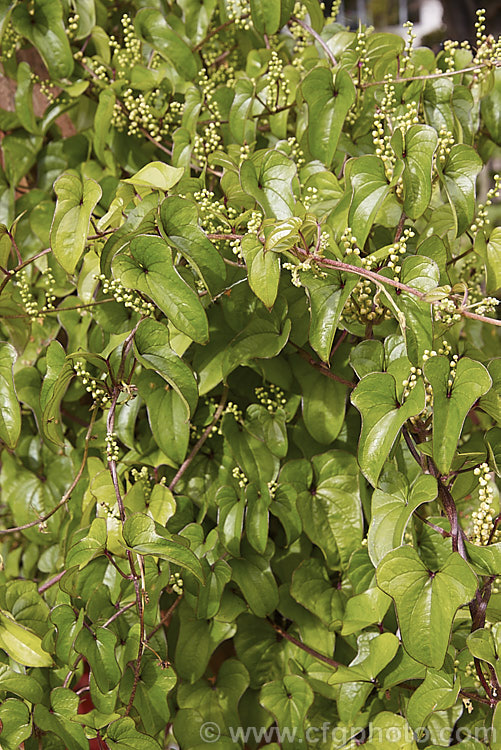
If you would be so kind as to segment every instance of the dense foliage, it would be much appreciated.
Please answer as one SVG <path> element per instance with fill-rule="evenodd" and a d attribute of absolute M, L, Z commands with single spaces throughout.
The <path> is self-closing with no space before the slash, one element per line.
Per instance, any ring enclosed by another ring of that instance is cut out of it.
<path fill-rule="evenodd" d="M 495 294 L 501 286 L 501 232 L 493 219 L 501 180 L 487 166 L 501 146 L 501 44 L 486 34 L 479 11 L 476 48 L 449 42 L 438 55 L 394 34 L 348 30 L 324 15 L 316 0 L 157 0 L 122 3 L 105 0 L 1 0 L 0 27 L 3 67 L 16 86 L 14 111 L 0 110 L 3 168 L 0 173 L 0 404 L 1 408 L 0 739 L 1 748 L 145 748 L 323 748 L 415 749 L 421 747 L 501 748 L 501 592 L 501 515 L 496 476 L 501 467 L 501 364 Z M 483 166 L 486 197 L 476 198 L 476 183 Z"/>

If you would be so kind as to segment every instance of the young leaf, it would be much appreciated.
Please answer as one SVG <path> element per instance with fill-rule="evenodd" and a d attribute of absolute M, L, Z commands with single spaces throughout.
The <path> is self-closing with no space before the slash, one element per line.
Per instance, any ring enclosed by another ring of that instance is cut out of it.
<path fill-rule="evenodd" d="M 157 189 L 164 192 L 168 191 L 177 184 L 184 174 L 184 168 L 176 168 L 162 162 L 157 161 L 153 161 L 138 171 L 131 177 L 123 180 L 123 182 L 139 187 L 147 187 Z"/>
<path fill-rule="evenodd" d="M 455 377 L 452 372 L 447 357 L 437 356 L 429 359 L 425 364 L 424 372 L 433 389 L 434 408 L 433 413 L 433 458 L 439 471 L 443 474 L 447 474 L 451 467 L 466 416 L 476 400 L 489 391 L 492 383 L 489 373 L 480 362 L 464 357 L 459 360 L 455 369 Z"/>
<path fill-rule="evenodd" d="M 378 586 L 386 593 L 394 599 L 404 647 L 413 658 L 430 667 L 441 669 L 449 641 L 453 618 L 458 608 L 468 603 L 474 597 L 477 586 L 477 578 L 469 566 L 457 552 L 452 552 L 442 567 L 436 571 L 428 570 L 413 547 L 403 546 L 388 553 L 379 564 L 376 575 Z"/>

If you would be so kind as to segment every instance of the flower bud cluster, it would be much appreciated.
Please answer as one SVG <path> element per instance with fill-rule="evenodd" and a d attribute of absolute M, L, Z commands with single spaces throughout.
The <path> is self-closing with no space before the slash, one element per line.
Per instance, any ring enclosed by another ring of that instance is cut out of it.
<path fill-rule="evenodd" d="M 436 159 L 438 163 L 442 166 L 444 165 L 447 158 L 455 141 L 454 137 L 452 132 L 442 128 L 438 134 L 438 147 L 436 153 Z"/>
<path fill-rule="evenodd" d="M 234 467 L 232 471 L 232 477 L 238 481 L 238 486 L 243 489 L 248 483 L 248 479 L 244 472 L 238 467 Z"/>
<path fill-rule="evenodd" d="M 273 413 L 287 403 L 283 390 L 274 384 L 271 384 L 265 388 L 266 387 L 257 387 L 255 390 L 255 394 L 259 402 L 264 406 L 265 406 L 268 412 Z"/>
<path fill-rule="evenodd" d="M 119 458 L 120 453 L 120 449 L 117 441 L 115 433 L 107 433 L 105 437 L 106 447 L 106 453 L 108 462 L 116 462 Z"/>
<path fill-rule="evenodd" d="M 330 13 L 328 17 L 328 23 L 336 23 L 342 3 L 342 0 L 333 0 L 331 7 Z"/>
<path fill-rule="evenodd" d="M 115 51 L 113 62 L 117 70 L 117 75 L 119 78 L 126 77 L 130 70 L 136 65 L 140 64 L 142 61 L 141 51 L 142 47 L 141 41 L 135 34 L 133 22 L 128 14 L 124 14 L 121 19 L 123 32 L 122 47 L 114 37 L 110 37 L 110 45 Z"/>
<path fill-rule="evenodd" d="M 284 262 L 282 265 L 283 268 L 291 272 L 291 283 L 296 287 L 300 288 L 302 285 L 300 274 L 301 271 L 310 271 L 312 268 L 312 261 L 310 258 L 306 258 L 304 261 L 295 263 L 289 262 Z"/>
<path fill-rule="evenodd" d="M 391 74 L 387 74 L 385 78 L 383 99 L 380 106 L 374 113 L 372 135 L 376 155 L 380 157 L 384 164 L 387 176 L 391 175 L 396 158 L 395 154 L 390 144 L 391 138 L 390 134 L 385 134 L 385 120 L 393 117 L 396 107 L 396 99 L 395 88 Z"/>
<path fill-rule="evenodd" d="M 40 312 L 47 312 L 50 310 L 54 310 L 54 304 L 56 297 L 54 293 L 55 283 L 55 279 L 49 268 L 48 270 L 44 272 L 45 290 L 44 289 L 45 298 L 45 302 Z"/>
<path fill-rule="evenodd" d="M 180 574 L 181 573 L 176 572 L 171 575 L 169 579 L 169 584 L 174 592 L 180 596 L 184 593 L 184 582 Z"/>
<path fill-rule="evenodd" d="M 291 149 L 290 154 L 291 159 L 296 163 L 298 172 L 305 163 L 304 153 L 299 144 L 295 136 L 291 136 L 286 139 Z"/>
<path fill-rule="evenodd" d="M 274 481 L 272 481 L 267 483 L 267 485 L 270 495 L 271 500 L 275 499 L 276 492 L 278 488 L 278 482 Z"/>
<path fill-rule="evenodd" d="M 30 285 L 28 281 L 26 273 L 23 271 L 17 275 L 17 283 L 23 306 L 27 314 L 30 318 L 31 322 L 35 322 L 40 316 L 38 305 L 31 291 Z"/>
<path fill-rule="evenodd" d="M 482 545 L 488 544 L 491 535 L 493 522 L 493 508 L 494 492 L 490 469 L 487 463 L 484 462 L 478 467 L 474 469 L 475 476 L 478 477 L 479 488 L 478 492 L 480 505 L 478 510 L 472 512 L 473 526 L 473 534 L 472 541 L 477 544 Z M 497 531 L 492 540 L 499 541 L 499 532 Z"/>
<path fill-rule="evenodd" d="M 413 49 L 414 43 L 417 37 L 416 33 L 414 31 L 414 24 L 410 21 L 408 21 L 403 24 L 403 28 L 407 30 L 407 35 L 404 50 L 404 58 L 409 58 L 411 54 Z"/>
<path fill-rule="evenodd" d="M 401 382 L 404 388 L 402 396 L 402 403 L 409 396 L 411 392 L 414 388 L 417 382 L 418 377 L 422 377 L 422 369 L 412 366 L 408 377 Z"/>
<path fill-rule="evenodd" d="M 367 78 L 370 72 L 366 55 L 367 55 L 367 37 L 369 29 L 363 28 L 360 22 L 359 25 L 356 38 L 355 50 L 358 60 L 357 67 L 358 65 L 358 79 L 359 83 L 363 83 Z"/>
<path fill-rule="evenodd" d="M 455 53 L 459 46 L 459 42 L 456 40 L 445 40 L 444 43 L 444 53 L 445 73 L 451 73 L 455 71 Z"/>
<path fill-rule="evenodd" d="M 500 196 L 501 188 L 501 175 L 495 173 L 494 178 L 494 186 L 487 192 L 485 203 L 481 203 L 477 204 L 475 219 L 471 226 L 471 231 L 475 233 L 484 227 L 490 225 L 490 221 L 488 217 L 488 213 L 487 209 L 492 205 L 494 199 Z"/>
<path fill-rule="evenodd" d="M 263 218 L 263 214 L 259 211 L 252 211 L 251 216 L 247 223 L 247 233 L 254 234 L 258 235 L 262 224 Z"/>
<path fill-rule="evenodd" d="M 1 58 L 6 60 L 10 59 L 14 56 L 17 46 L 22 42 L 22 37 L 13 26 L 11 23 L 8 23 L 1 39 Z"/>
<path fill-rule="evenodd" d="M 249 0 L 226 0 L 226 10 L 229 20 L 233 20 L 237 28 L 247 31 L 251 28 L 250 17 L 251 9 Z"/>
<path fill-rule="evenodd" d="M 81 362 L 76 361 L 73 367 L 75 374 L 81 379 L 86 391 L 92 396 L 93 402 L 93 406 L 97 406 L 103 408 L 108 408 L 111 403 L 109 395 L 102 381 L 98 381 L 86 370 Z"/>
<path fill-rule="evenodd" d="M 399 240 L 393 244 L 388 260 L 387 267 L 393 270 L 395 274 L 399 274 L 401 271 L 401 265 L 400 265 L 402 258 L 407 252 L 407 242 L 415 236 L 415 232 L 409 228 L 405 228 Z"/>
<path fill-rule="evenodd" d="M 143 316 L 150 316 L 154 314 L 156 305 L 143 299 L 138 292 L 127 289 L 118 279 L 109 279 L 103 274 L 94 276 L 97 280 L 101 281 L 103 294 L 111 294 L 118 303 L 123 303 L 126 308 L 129 308 Z"/>
<path fill-rule="evenodd" d="M 266 75 L 268 84 L 267 91 L 267 98 L 266 100 L 268 108 L 273 111 L 287 103 L 290 92 L 287 80 L 283 71 L 284 65 L 282 60 L 276 51 L 272 49 Z"/>
<path fill-rule="evenodd" d="M 193 146 L 193 155 L 203 163 L 207 162 L 209 155 L 217 151 L 221 143 L 221 136 L 219 132 L 220 122 L 210 122 L 204 127 L 202 136 L 198 132 L 195 136 Z"/>
<path fill-rule="evenodd" d="M 76 31 L 77 33 L 80 17 L 76 9 L 72 14 L 68 15 L 67 24 L 65 31 L 66 34 L 70 40 L 74 38 Z"/>

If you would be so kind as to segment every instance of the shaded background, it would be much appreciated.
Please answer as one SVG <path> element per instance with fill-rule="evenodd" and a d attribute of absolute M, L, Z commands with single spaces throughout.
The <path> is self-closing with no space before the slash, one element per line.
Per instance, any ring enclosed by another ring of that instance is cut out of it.
<path fill-rule="evenodd" d="M 343 0 L 338 20 L 353 27 L 358 26 L 358 18 L 363 23 L 373 25 L 378 29 L 401 26 L 405 21 L 410 20 L 415 24 L 419 44 L 435 45 L 446 39 L 451 39 L 460 41 L 467 40 L 473 43 L 475 39 L 476 8 L 485 7 L 487 33 L 497 36 L 501 33 L 501 0 L 486 0 L 483 4 L 475 0 Z M 328 0 L 326 4 L 326 10 L 331 8 L 332 2 Z"/>

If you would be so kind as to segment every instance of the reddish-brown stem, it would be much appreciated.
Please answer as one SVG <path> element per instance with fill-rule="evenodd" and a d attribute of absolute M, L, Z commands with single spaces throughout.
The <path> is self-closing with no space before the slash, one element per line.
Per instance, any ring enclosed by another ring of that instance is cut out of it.
<path fill-rule="evenodd" d="M 341 664 L 333 659 L 330 658 L 303 643 L 298 639 L 291 635 L 280 627 L 280 626 L 268 619 L 269 624 L 273 627 L 276 632 L 284 638 L 298 647 L 305 652 L 317 659 L 337 669 Z"/>

